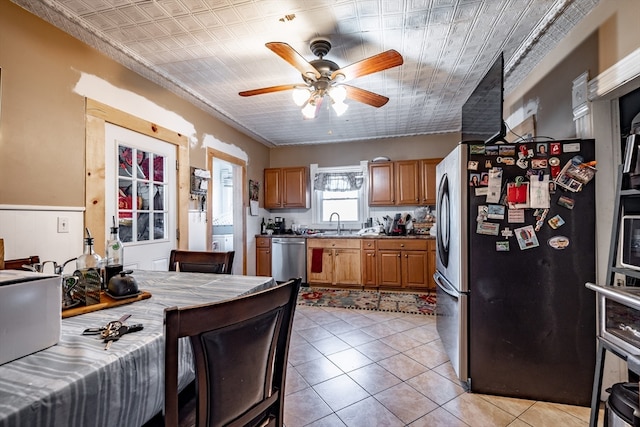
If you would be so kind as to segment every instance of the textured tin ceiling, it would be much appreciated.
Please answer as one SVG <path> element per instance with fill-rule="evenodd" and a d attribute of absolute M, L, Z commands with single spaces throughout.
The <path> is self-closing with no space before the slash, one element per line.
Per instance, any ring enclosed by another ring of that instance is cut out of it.
<path fill-rule="evenodd" d="M 11 0 L 19 5 L 140 74 L 181 96 L 241 131 L 268 145 L 312 144 L 450 132 L 460 130 L 461 107 L 501 51 L 505 59 L 505 96 L 518 85 L 543 57 L 597 4 L 599 0 L 212 0 Z M 330 108 L 323 108 L 316 119 L 304 120 L 289 91 L 246 97 L 237 95 L 240 91 L 284 84 L 302 83 L 301 75 L 296 69 L 265 47 L 265 42 L 286 42 L 309 61 L 316 59 L 309 49 L 309 41 L 319 37 L 329 38 L 333 47 L 326 58 L 343 67 L 389 49 L 395 49 L 403 55 L 404 65 L 355 79 L 349 84 L 389 97 L 389 102 L 379 109 L 347 99 L 350 108 L 339 118 Z"/>

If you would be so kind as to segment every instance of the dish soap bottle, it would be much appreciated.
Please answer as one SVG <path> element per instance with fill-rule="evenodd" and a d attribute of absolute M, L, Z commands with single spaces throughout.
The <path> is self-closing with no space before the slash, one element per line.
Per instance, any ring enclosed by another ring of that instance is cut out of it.
<path fill-rule="evenodd" d="M 86 228 L 87 237 L 84 240 L 84 251 L 82 255 L 77 258 L 76 263 L 77 269 L 80 270 L 92 268 L 99 269 L 102 267 L 102 260 L 101 256 L 94 252 L 94 238 L 92 237 L 88 228 Z"/>

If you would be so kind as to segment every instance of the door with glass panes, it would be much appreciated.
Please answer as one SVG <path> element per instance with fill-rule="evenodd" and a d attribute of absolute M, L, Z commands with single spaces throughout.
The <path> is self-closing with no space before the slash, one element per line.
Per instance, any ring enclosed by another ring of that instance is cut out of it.
<path fill-rule="evenodd" d="M 171 249 L 176 247 L 176 146 L 118 126 L 106 124 L 105 131 L 106 169 L 105 174 L 106 196 L 106 224 L 112 227 L 114 219 L 119 228 L 119 234 L 124 246 L 124 268 L 129 268 L 164 271 L 168 270 L 168 260 Z"/>

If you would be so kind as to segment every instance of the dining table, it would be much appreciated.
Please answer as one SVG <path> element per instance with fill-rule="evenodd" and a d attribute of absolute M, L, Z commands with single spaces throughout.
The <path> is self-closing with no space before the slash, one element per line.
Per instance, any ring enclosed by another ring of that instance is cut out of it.
<path fill-rule="evenodd" d="M 141 426 L 162 410 L 164 402 L 164 308 L 176 306 L 180 307 L 222 301 L 266 289 L 276 284 L 273 278 L 266 277 L 197 273 L 134 270 L 132 274 L 140 290 L 150 293 L 151 297 L 131 303 L 62 319 L 60 340 L 56 345 L 1 365 L 0 370 L 0 427 L 50 427 L 54 426 L 75 427 L 103 426 L 114 427 Z M 87 328 L 98 328 L 128 315 L 126 325 L 141 324 L 144 329 L 123 335 L 107 347 L 99 335 L 82 335 Z M 183 339 L 180 346 L 179 377 L 179 388 L 184 389 L 195 377 L 190 345 Z"/>

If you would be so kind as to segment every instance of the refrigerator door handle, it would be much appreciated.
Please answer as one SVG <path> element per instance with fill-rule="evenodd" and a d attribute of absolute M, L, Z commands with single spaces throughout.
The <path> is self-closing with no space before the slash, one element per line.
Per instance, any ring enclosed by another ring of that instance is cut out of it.
<path fill-rule="evenodd" d="M 459 294 L 457 291 L 440 272 L 436 271 L 433 276 L 436 283 L 443 291 L 454 298 L 458 298 Z"/>

